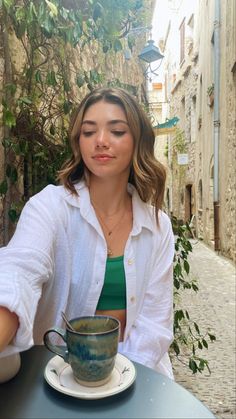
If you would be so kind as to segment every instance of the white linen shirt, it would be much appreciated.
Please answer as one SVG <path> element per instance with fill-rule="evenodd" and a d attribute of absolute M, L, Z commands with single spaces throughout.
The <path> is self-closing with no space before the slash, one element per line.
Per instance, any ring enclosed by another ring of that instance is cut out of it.
<path fill-rule="evenodd" d="M 27 202 L 21 214 L 15 233 L 7 246 L 0 249 L 0 304 L 19 316 L 19 327 L 13 342 L 0 355 L 5 356 L 13 352 L 26 350 L 34 344 L 42 344 L 45 331 L 53 326 L 64 327 L 60 311 L 66 312 L 69 318 L 94 314 L 103 285 L 107 255 L 107 244 L 91 203 L 88 189 L 83 181 L 75 185 L 78 195 L 73 194 L 62 186 L 49 185 Z M 173 378 L 172 370 L 167 351 L 173 339 L 173 280 L 172 273 L 174 250 L 174 241 L 170 220 L 164 212 L 159 211 L 159 227 L 156 223 L 153 207 L 142 202 L 135 188 L 129 185 L 128 189 L 132 195 L 133 217 L 133 227 L 126 244 L 124 254 L 124 266 L 126 278 L 127 318 L 124 339 L 119 345 L 119 351 L 131 359 L 154 369 Z"/>

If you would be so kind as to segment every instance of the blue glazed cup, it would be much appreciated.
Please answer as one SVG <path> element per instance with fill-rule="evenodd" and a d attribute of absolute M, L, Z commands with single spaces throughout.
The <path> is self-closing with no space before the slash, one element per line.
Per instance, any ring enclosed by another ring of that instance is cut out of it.
<path fill-rule="evenodd" d="M 115 360 L 118 349 L 120 323 L 117 319 L 110 316 L 94 315 L 96 316 L 79 317 L 69 321 L 75 331 L 70 330 L 69 328 L 63 329 L 54 327 L 46 331 L 44 335 L 44 344 L 50 351 L 63 358 L 65 362 L 70 364 L 76 381 L 85 386 L 99 386 L 105 384 L 109 379 L 115 364 Z M 66 343 L 65 347 L 54 345 L 49 338 L 52 333 L 58 334 Z"/>

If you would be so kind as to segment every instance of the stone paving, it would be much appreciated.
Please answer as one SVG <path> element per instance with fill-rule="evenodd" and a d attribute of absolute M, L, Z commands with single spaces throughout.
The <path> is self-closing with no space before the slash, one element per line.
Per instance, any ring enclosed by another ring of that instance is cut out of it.
<path fill-rule="evenodd" d="M 236 362 L 235 345 L 236 341 L 235 332 L 235 300 L 236 268 L 229 260 L 220 256 L 201 242 L 193 241 L 193 251 L 189 259 L 191 268 L 191 275 L 198 280 L 199 290 L 197 294 L 187 291 L 184 292 L 183 303 L 182 307 L 188 309 L 191 319 L 197 322 L 201 329 L 203 330 L 209 327 L 216 336 L 216 341 L 209 344 L 208 350 L 201 351 L 202 357 L 208 360 L 211 371 L 211 375 L 204 371 L 202 374 L 198 373 L 193 375 L 188 367 L 184 367 L 176 360 L 173 361 L 175 380 L 189 390 L 209 408 L 214 413 L 217 418 L 223 419 L 236 418 Z"/>

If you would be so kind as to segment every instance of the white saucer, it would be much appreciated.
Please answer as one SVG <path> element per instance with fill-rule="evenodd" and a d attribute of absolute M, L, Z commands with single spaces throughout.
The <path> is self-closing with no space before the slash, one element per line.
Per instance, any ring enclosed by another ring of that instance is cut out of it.
<path fill-rule="evenodd" d="M 70 365 L 64 362 L 62 358 L 58 356 L 53 357 L 48 363 L 45 369 L 44 376 L 49 385 L 60 392 L 77 398 L 86 399 L 96 399 L 108 397 L 120 393 L 129 387 L 134 381 L 136 377 L 136 371 L 133 363 L 123 355 L 118 353 L 116 357 L 115 366 L 108 382 L 102 386 L 96 387 L 86 387 L 81 385 L 75 381 Z"/>

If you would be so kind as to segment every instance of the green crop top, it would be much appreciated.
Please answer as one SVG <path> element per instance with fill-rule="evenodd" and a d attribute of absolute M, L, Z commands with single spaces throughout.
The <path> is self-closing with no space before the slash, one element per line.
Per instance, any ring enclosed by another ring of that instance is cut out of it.
<path fill-rule="evenodd" d="M 122 256 L 112 258 L 107 258 L 106 266 L 104 283 L 98 303 L 97 310 L 105 310 L 126 309 L 126 284 L 124 266 L 123 261 L 124 257 Z"/>

